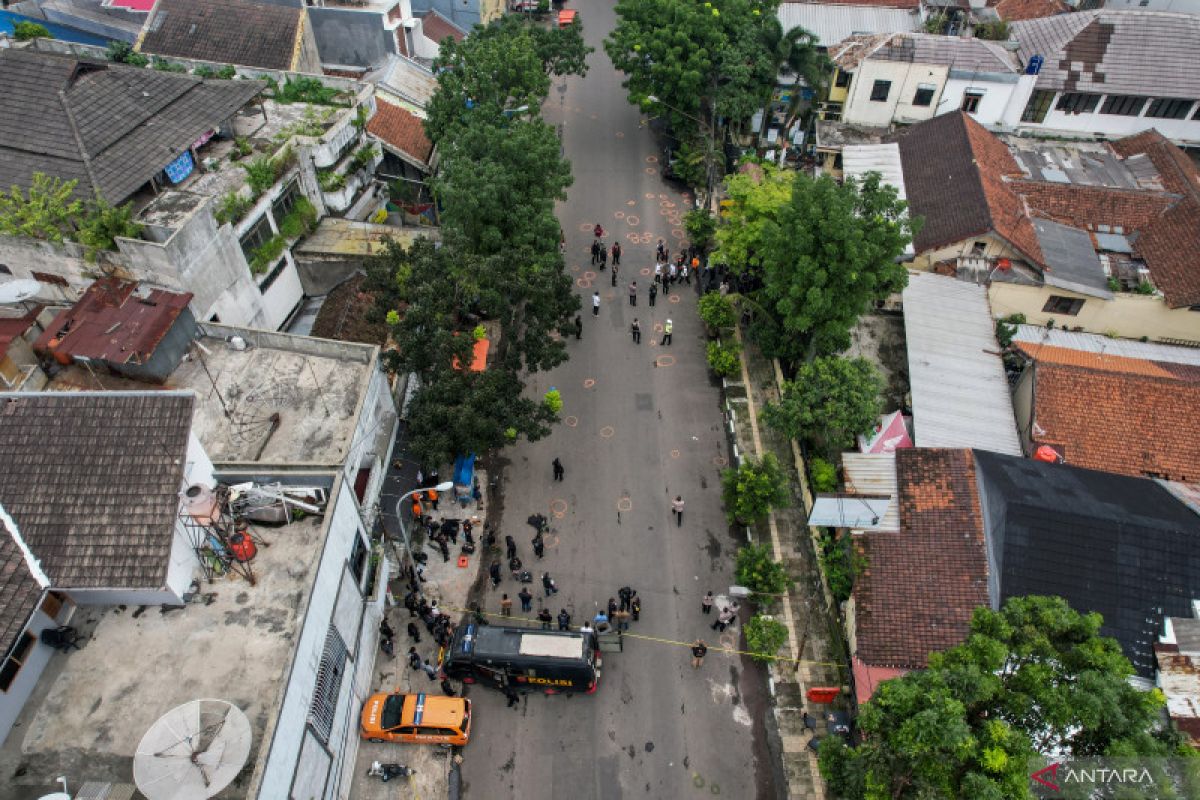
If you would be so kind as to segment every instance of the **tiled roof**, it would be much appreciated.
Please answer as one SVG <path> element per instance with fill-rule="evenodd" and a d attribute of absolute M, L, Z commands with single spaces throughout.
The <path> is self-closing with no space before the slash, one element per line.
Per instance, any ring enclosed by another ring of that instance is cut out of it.
<path fill-rule="evenodd" d="M 226 81 L 84 60 L 24 50 L 0 49 L 0 84 L 6 89 L 0 97 L 0 187 L 28 187 L 36 171 L 67 180 L 79 179 L 76 196 L 91 197 L 95 187 L 109 203 L 121 203 L 205 133 L 224 123 L 264 87 L 260 81 Z"/>
<path fill-rule="evenodd" d="M 913 244 L 917 253 L 935 249 L 994 231 L 1036 263 L 1041 263 L 1041 253 L 1032 223 L 1021 199 L 1004 180 L 1005 176 L 1019 177 L 1024 173 L 1005 145 L 964 112 L 938 116 L 899 132 L 895 137 L 900 146 L 910 213 L 915 217 L 924 217 L 924 223 Z"/>
<path fill-rule="evenodd" d="M 1068 225 L 1095 230 L 1100 225 L 1123 228 L 1127 233 L 1143 230 L 1158 218 L 1177 199 L 1165 193 L 1141 190 L 1023 180 L 1010 183 L 1013 190 L 1024 197 L 1030 209 L 1041 215 Z"/>
<path fill-rule="evenodd" d="M 194 403 L 190 392 L 82 392 L 13 394 L 0 399 L 0 504 L 8 511 L 54 586 L 71 589 L 102 588 L 159 589 L 164 585 L 174 533 Z"/>
<path fill-rule="evenodd" d="M 993 5 L 1001 20 L 1011 22 L 1048 17 L 1069 12 L 1070 8 L 1061 0 L 1001 0 Z"/>
<path fill-rule="evenodd" d="M 286 71 L 294 69 L 300 50 L 298 42 L 305 23 L 305 8 L 239 0 L 159 0 L 145 27 L 137 49 L 145 53 Z"/>
<path fill-rule="evenodd" d="M 461 42 L 466 36 L 466 32 L 435 10 L 431 10 L 422 17 L 422 30 L 425 37 L 435 42 L 439 43 L 445 39 L 450 38 L 457 42 Z"/>
<path fill-rule="evenodd" d="M 1049 346 L 1058 349 L 1067 349 L 1090 353 L 1115 355 L 1141 361 L 1153 361 L 1162 363 L 1200 366 L 1200 348 L 1185 347 L 1154 342 L 1143 342 L 1135 340 L 1110 338 L 1099 334 L 1069 331 L 1058 328 L 1049 329 L 1036 325 L 1022 324 L 1017 326 L 1013 341 L 1036 358 L 1039 346 Z"/>
<path fill-rule="evenodd" d="M 2 516 L 0 516 L 0 654 L 6 654 L 17 639 L 40 600 L 43 590 L 31 572 L 23 554 Z"/>
<path fill-rule="evenodd" d="M 988 565 L 983 524 L 971 450 L 910 448 L 895 452 L 899 485 L 901 533 L 871 532 L 855 538 L 867 564 L 854 586 L 857 657 L 869 665 L 909 668 L 925 667 L 929 653 L 957 645 L 966 637 L 974 608 L 988 605 Z"/>
<path fill-rule="evenodd" d="M 1019 74 L 1021 69 L 1013 55 L 998 44 L 980 39 L 953 37 L 924 33 L 904 32 L 891 36 L 869 56 L 869 60 L 901 61 L 907 63 L 930 64 L 945 66 L 955 70 L 978 72 Z"/>
<path fill-rule="evenodd" d="M 1082 350 L 1024 341 L 1013 341 L 1017 350 L 1040 363 L 1079 367 L 1108 372 L 1172 379 L 1176 374 L 1169 365 L 1139 358 Z"/>
<path fill-rule="evenodd" d="M 1123 362 L 1115 364 L 1121 371 L 1095 370 L 1040 359 L 1034 367 L 1033 443 L 1055 445 L 1070 464 L 1127 475 L 1158 477 L 1184 482 L 1200 480 L 1200 384 L 1193 369 L 1163 367 L 1167 377 L 1132 373 Z"/>
<path fill-rule="evenodd" d="M 1042 55 L 1045 59 L 1037 80 L 1037 89 L 1163 97 L 1200 98 L 1200 70 L 1195 69 L 1194 54 L 1200 51 L 1200 17 L 1192 14 L 1150 11 L 1090 10 L 1016 22 L 1011 26 L 1011 37 L 1019 43 L 1018 55 L 1024 64 L 1034 55 Z"/>
<path fill-rule="evenodd" d="M 1181 195 L 1200 194 L 1200 171 L 1190 157 L 1167 139 L 1154 127 L 1140 133 L 1117 140 L 1111 143 L 1113 150 L 1124 159 L 1144 154 L 1149 157 L 1161 177 L 1164 188 L 1168 191 Z"/>
<path fill-rule="evenodd" d="M 21 316 L 7 317 L 0 317 L 0 360 L 4 359 L 9 345 L 18 338 L 23 336 L 34 324 L 43 307 L 38 304 Z"/>
<path fill-rule="evenodd" d="M 405 109 L 381 99 L 376 98 L 376 114 L 368 121 L 367 131 L 392 147 L 405 153 L 423 165 L 428 164 L 433 147 L 425 132 L 423 120 Z"/>

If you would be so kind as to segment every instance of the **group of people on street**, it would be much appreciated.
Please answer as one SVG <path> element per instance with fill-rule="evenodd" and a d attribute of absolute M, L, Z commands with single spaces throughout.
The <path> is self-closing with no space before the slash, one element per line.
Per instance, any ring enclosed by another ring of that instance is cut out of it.
<path fill-rule="evenodd" d="M 740 607 L 736 601 L 731 601 L 728 606 L 723 606 L 710 628 L 715 631 L 722 633 L 737 620 Z M 702 638 L 698 638 L 691 644 L 692 658 L 692 668 L 700 668 L 708 649 L 707 645 Z M 701 611 L 706 617 L 711 614 L 716 602 L 712 591 L 708 591 L 701 600 Z"/>
<path fill-rule="evenodd" d="M 599 608 L 592 622 L 594 629 L 602 632 L 607 625 L 613 625 L 618 632 L 623 632 L 629 629 L 630 620 L 639 621 L 642 607 L 640 597 L 635 590 L 628 586 L 622 586 L 617 593 L 617 597 L 610 597 L 605 606 Z"/>

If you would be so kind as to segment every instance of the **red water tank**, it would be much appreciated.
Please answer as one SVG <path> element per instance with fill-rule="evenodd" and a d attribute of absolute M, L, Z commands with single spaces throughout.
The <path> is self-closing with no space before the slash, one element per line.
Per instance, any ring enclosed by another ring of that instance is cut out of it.
<path fill-rule="evenodd" d="M 811 702 L 825 704 L 833 702 L 841 691 L 838 687 L 812 687 L 807 690 L 806 697 Z"/>
<path fill-rule="evenodd" d="M 244 563 L 251 561 L 255 557 L 257 550 L 257 546 L 249 535 L 239 532 L 230 537 L 230 552 L 237 561 Z"/>

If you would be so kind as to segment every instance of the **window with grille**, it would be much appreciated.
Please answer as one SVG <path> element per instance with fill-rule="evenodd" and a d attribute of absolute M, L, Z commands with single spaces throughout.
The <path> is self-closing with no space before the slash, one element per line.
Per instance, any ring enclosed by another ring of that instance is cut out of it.
<path fill-rule="evenodd" d="M 1156 98 L 1151 101 L 1146 113 L 1147 117 L 1170 119 L 1185 119 L 1195 101 L 1189 99 L 1171 98 Z"/>
<path fill-rule="evenodd" d="M 1070 315 L 1077 315 L 1085 301 L 1082 299 L 1051 295 L 1048 299 L 1043 309 L 1044 313 L 1052 313 Z"/>
<path fill-rule="evenodd" d="M 1078 93 L 1066 92 L 1061 94 L 1056 105 L 1056 110 L 1074 114 L 1085 113 L 1091 113 L 1095 111 L 1100 99 L 1100 95 L 1089 93 Z"/>
<path fill-rule="evenodd" d="M 245 257 L 248 262 L 252 259 L 254 252 L 273 237 L 273 231 L 267 217 L 264 213 L 240 240 L 241 247 Z"/>
<path fill-rule="evenodd" d="M 841 88 L 845 88 L 849 86 L 851 81 L 852 73 L 840 70 L 839 70 L 835 79 L 835 86 Z"/>
<path fill-rule="evenodd" d="M 912 103 L 915 106 L 930 106 L 936 89 L 935 85 L 925 84 L 919 84 L 914 96 Z"/>
<path fill-rule="evenodd" d="M 37 639 L 26 630 L 20 637 L 0 666 L 0 691 L 7 692 L 18 675 L 21 668 L 27 660 Z"/>
<path fill-rule="evenodd" d="M 1102 114 L 1126 116 L 1138 116 L 1146 102 L 1146 98 L 1142 97 L 1121 95 L 1108 95 L 1101 109 Z"/>
<path fill-rule="evenodd" d="M 324 744 L 328 744 L 333 725 L 340 688 L 347 661 L 347 649 L 336 629 L 331 625 L 327 633 L 324 647 L 316 678 L 316 685 L 308 719 L 314 731 Z"/>
<path fill-rule="evenodd" d="M 969 90 L 964 93 L 961 109 L 968 113 L 974 113 L 978 111 L 984 92 L 980 90 Z"/>
<path fill-rule="evenodd" d="M 1054 91 L 1038 90 L 1033 92 L 1022 114 L 1021 121 L 1026 122 L 1042 123 L 1048 112 L 1055 95 Z"/>
<path fill-rule="evenodd" d="M 870 100 L 878 102 L 886 102 L 890 92 L 891 81 L 885 80 L 875 80 L 871 91 Z"/>
<path fill-rule="evenodd" d="M 298 181 L 292 181 L 288 186 L 275 200 L 272 205 L 272 211 L 277 224 L 292 211 L 296 203 L 301 196 Z"/>

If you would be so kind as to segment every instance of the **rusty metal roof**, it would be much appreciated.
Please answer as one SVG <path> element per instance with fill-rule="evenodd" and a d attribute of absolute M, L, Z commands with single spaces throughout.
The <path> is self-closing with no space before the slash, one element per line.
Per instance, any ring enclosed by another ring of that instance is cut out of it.
<path fill-rule="evenodd" d="M 96 280 L 73 307 L 60 313 L 35 343 L 35 350 L 122 364 L 144 364 L 194 296 L 190 293 L 177 293 L 154 289 L 146 293 L 136 293 L 138 283 L 109 277 Z"/>

